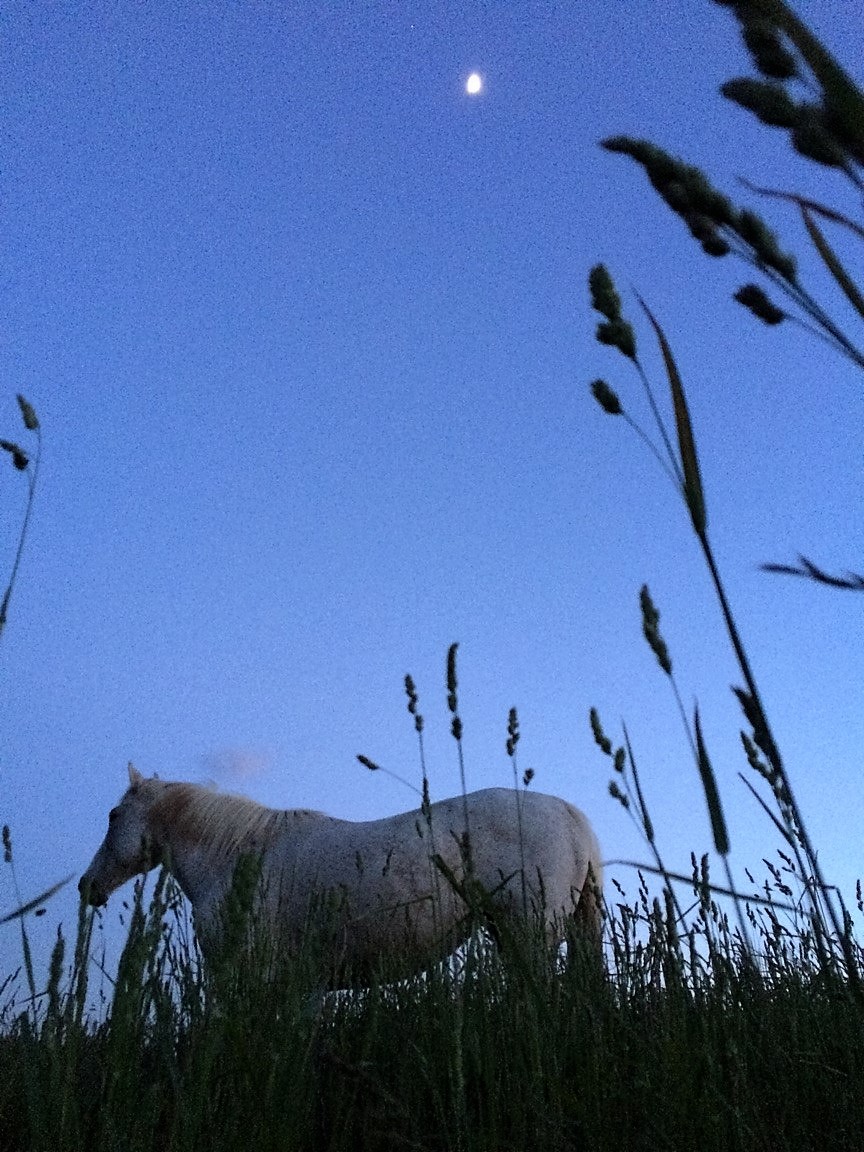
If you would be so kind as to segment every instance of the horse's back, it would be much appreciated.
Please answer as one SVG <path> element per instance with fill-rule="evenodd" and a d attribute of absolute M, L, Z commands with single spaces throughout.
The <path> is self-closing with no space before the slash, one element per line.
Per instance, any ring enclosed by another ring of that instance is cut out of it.
<path fill-rule="evenodd" d="M 435 802 L 426 811 L 419 809 L 369 821 L 357 822 L 321 818 L 320 823 L 310 822 L 300 854 L 304 859 L 303 872 L 334 884 L 356 883 L 368 869 L 382 879 L 399 873 L 398 862 L 416 860 L 426 874 L 431 854 L 437 855 L 456 875 L 463 876 L 469 847 L 475 878 L 492 892 L 512 872 L 540 875 L 557 908 L 571 900 L 571 889 L 581 890 L 589 864 L 599 882 L 600 853 L 596 837 L 586 815 L 562 798 L 540 793 L 502 788 L 489 788 Z"/>

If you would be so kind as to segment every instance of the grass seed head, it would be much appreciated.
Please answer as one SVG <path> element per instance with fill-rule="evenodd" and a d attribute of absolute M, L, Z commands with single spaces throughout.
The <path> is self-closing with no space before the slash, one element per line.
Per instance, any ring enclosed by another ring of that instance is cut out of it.
<path fill-rule="evenodd" d="M 58 925 L 56 941 L 52 949 L 49 965 L 49 996 L 56 1006 L 58 1001 L 60 984 L 63 974 L 63 966 L 65 951 L 65 942 L 60 924 Z"/>
<path fill-rule="evenodd" d="M 510 708 L 508 718 L 508 738 L 506 743 L 507 755 L 512 758 L 515 754 L 515 750 L 520 737 L 517 712 L 515 708 Z"/>
<path fill-rule="evenodd" d="M 776 236 L 757 213 L 745 209 L 739 213 L 735 230 L 740 237 L 752 250 L 758 262 L 777 271 L 792 284 L 796 282 L 796 263 L 792 256 L 781 251 Z"/>
<path fill-rule="evenodd" d="M 635 359 L 636 351 L 635 336 L 631 325 L 622 319 L 598 324 L 596 331 L 596 337 L 599 343 L 618 348 L 628 359 Z"/>
<path fill-rule="evenodd" d="M 746 732 L 742 730 L 740 736 L 748 761 L 751 767 L 770 784 L 773 783 L 775 772 L 762 761 L 755 745 Z"/>
<path fill-rule="evenodd" d="M 617 782 L 613 779 L 609 784 L 608 788 L 610 796 L 621 804 L 625 809 L 629 808 L 629 797 L 622 791 Z"/>
<path fill-rule="evenodd" d="M 612 753 L 612 743 L 603 730 L 597 709 L 592 707 L 589 713 L 589 719 L 594 739 L 601 751 L 609 757 Z"/>
<path fill-rule="evenodd" d="M 730 849 L 730 840 L 714 771 L 709 758 L 703 735 L 698 708 L 694 711 L 694 725 L 696 737 L 698 766 L 708 809 L 715 849 L 720 856 L 728 856 Z"/>
<path fill-rule="evenodd" d="M 456 655 L 458 648 L 458 643 L 452 643 L 448 651 L 447 662 L 447 679 L 448 707 L 451 713 L 456 713 L 458 707 L 457 688 L 458 684 L 456 670 Z"/>
<path fill-rule="evenodd" d="M 786 315 L 783 310 L 775 306 L 760 286 L 752 283 L 744 284 L 732 297 L 766 324 L 772 326 L 779 324 L 784 320 Z"/>
<path fill-rule="evenodd" d="M 412 677 L 408 673 L 404 681 L 405 689 L 408 699 L 408 710 L 412 715 L 416 714 L 418 699 L 415 685 Z"/>
<path fill-rule="evenodd" d="M 410 675 L 405 675 L 405 689 L 408 699 L 408 711 L 414 717 L 415 729 L 418 733 L 422 733 L 424 724 L 423 717 L 417 710 L 418 701 L 418 697 L 413 679 Z"/>
<path fill-rule="evenodd" d="M 730 251 L 730 245 L 719 233 L 714 222 L 710 217 L 700 214 L 693 213 L 686 217 L 686 222 L 692 236 L 699 242 L 706 254 L 716 257 L 726 256 Z"/>
<path fill-rule="evenodd" d="M 597 338 L 599 342 L 618 349 L 630 359 L 636 359 L 636 337 L 632 328 L 621 315 L 621 297 L 616 292 L 612 278 L 604 264 L 595 264 L 588 275 L 588 285 L 591 295 L 591 307 L 606 318 L 606 324 L 597 324 Z"/>
<path fill-rule="evenodd" d="M 621 301 L 607 268 L 601 263 L 592 268 L 589 274 L 589 287 L 592 307 L 613 322 L 621 318 Z"/>
<path fill-rule="evenodd" d="M 746 691 L 739 687 L 733 686 L 733 692 L 738 699 L 747 720 L 753 730 L 753 742 L 768 758 L 770 763 L 774 751 L 773 744 L 765 722 L 765 717 L 754 698 Z"/>
<path fill-rule="evenodd" d="M 21 394 L 17 394 L 17 400 L 24 424 L 26 429 L 32 431 L 38 430 L 40 426 L 34 409 L 30 403 Z"/>
<path fill-rule="evenodd" d="M 701 169 L 686 163 L 647 141 L 620 136 L 607 139 L 600 144 L 604 149 L 629 156 L 643 167 L 652 185 L 672 210 L 687 222 L 691 214 L 705 215 L 718 225 L 733 225 L 736 213 L 731 201 L 716 189 Z"/>
<path fill-rule="evenodd" d="M 660 615 L 653 602 L 647 585 L 643 585 L 640 594 L 640 602 L 643 620 L 643 633 L 657 660 L 663 670 L 667 675 L 671 675 L 672 669 L 672 662 L 665 642 L 659 632 L 659 621 Z"/>
<path fill-rule="evenodd" d="M 598 324 L 596 337 L 600 343 L 618 348 L 628 358 L 635 359 L 636 352 L 635 337 L 631 325 L 623 319 L 621 312 L 621 301 L 610 274 L 604 265 L 598 264 L 592 268 L 589 274 L 589 285 L 592 307 L 606 318 L 606 322 Z"/>
<path fill-rule="evenodd" d="M 795 127 L 800 117 L 799 107 L 792 99 L 784 87 L 776 82 L 766 82 L 748 78 L 738 78 L 725 82 L 721 87 L 721 92 L 726 98 L 751 112 L 765 125 L 791 129 Z"/>
<path fill-rule="evenodd" d="M 719 226 L 733 226 L 737 213 L 729 198 L 715 188 L 705 174 L 695 166 L 676 161 L 681 182 L 684 188 L 690 205 L 691 211 L 702 214 Z"/>
<path fill-rule="evenodd" d="M 715 231 L 701 242 L 701 246 L 703 250 L 707 255 L 718 258 L 729 254 L 731 250 L 729 243 Z"/>
<path fill-rule="evenodd" d="M 757 69 L 762 75 L 774 79 L 785 80 L 798 76 L 798 66 L 794 56 L 783 43 L 777 29 L 769 19 L 746 14 L 742 11 L 739 15 L 742 37 Z"/>
<path fill-rule="evenodd" d="M 9 453 L 12 457 L 12 461 L 15 468 L 20 471 L 25 471 L 29 463 L 29 458 L 27 454 L 19 445 L 14 442 L 5 440 L 0 440 L 0 448 Z"/>
<path fill-rule="evenodd" d="M 618 415 L 623 413 L 623 408 L 617 395 L 603 379 L 597 379 L 591 383 L 591 390 L 594 397 L 606 413 L 612 415 Z"/>
<path fill-rule="evenodd" d="M 820 105 L 805 105 L 799 112 L 799 117 L 791 136 L 793 147 L 803 156 L 827 167 L 846 168 L 846 154 L 844 148 L 827 126 Z"/>

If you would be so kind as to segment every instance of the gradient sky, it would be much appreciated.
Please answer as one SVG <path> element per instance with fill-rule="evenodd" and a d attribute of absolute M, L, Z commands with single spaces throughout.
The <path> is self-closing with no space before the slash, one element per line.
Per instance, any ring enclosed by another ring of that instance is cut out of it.
<path fill-rule="evenodd" d="M 788 766 L 828 876 L 852 899 L 860 865 L 863 647 L 861 597 L 759 572 L 761 561 L 792 561 L 800 550 L 831 569 L 862 568 L 862 376 L 797 329 L 765 330 L 729 299 L 748 271 L 704 257 L 630 162 L 597 149 L 607 134 L 643 135 L 707 169 L 719 187 L 764 213 L 806 265 L 806 281 L 853 332 L 852 316 L 811 259 L 795 213 L 739 190 L 736 176 L 812 193 L 853 214 L 861 208 L 841 178 L 789 156 L 785 141 L 718 97 L 719 83 L 751 70 L 729 12 L 705 0 L 584 0 L 580 3 L 351 3 L 23 4 L 4 9 L 0 72 L 5 118 L 0 146 L 3 216 L 0 436 L 24 439 L 14 393 L 26 394 L 44 425 L 43 471 L 28 546 L 0 648 L 0 794 L 24 897 L 90 862 L 133 760 L 141 771 L 242 791 L 266 803 L 364 819 L 414 806 L 412 792 L 357 765 L 359 751 L 416 783 L 420 773 L 402 677 L 413 674 L 426 719 L 432 797 L 459 791 L 443 681 L 447 646 L 457 640 L 469 787 L 510 783 L 506 713 L 515 704 L 521 720 L 520 769 L 535 768 L 534 789 L 560 794 L 591 814 L 607 858 L 648 858 L 627 818 L 607 794 L 609 772 L 587 726 L 593 704 L 614 737 L 626 718 L 662 849 L 672 868 L 711 846 L 704 801 L 668 685 L 641 637 L 638 588 L 650 584 L 687 706 L 697 698 L 731 826 L 734 870 L 761 876 L 778 838 L 741 783 L 740 716 L 728 685 L 739 680 L 684 508 L 646 451 L 590 399 L 588 382 L 602 374 L 647 426 L 641 388 L 621 357 L 594 342 L 586 272 L 601 259 L 614 274 L 658 389 L 663 369 L 632 292 L 643 294 L 668 333 L 689 393 L 715 545 Z M 854 75 L 864 46 L 858 0 L 797 4 Z M 0 575 L 6 582 L 24 506 L 25 480 L 6 463 L 0 474 Z M 73 931 L 78 897 L 71 885 L 31 927 L 40 967 L 59 923 Z M 18 933 L 0 929 L 1 971 L 20 963 Z M 465 77 L 476 68 L 486 81 L 480 97 L 465 95 Z M 3 869 L 0 908 L 16 905 L 8 868 Z M 862 254 L 837 235 L 853 268 Z"/>

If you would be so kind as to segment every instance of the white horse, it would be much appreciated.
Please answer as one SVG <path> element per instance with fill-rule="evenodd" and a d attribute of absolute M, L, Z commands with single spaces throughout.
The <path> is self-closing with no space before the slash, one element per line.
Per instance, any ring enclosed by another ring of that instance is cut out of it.
<path fill-rule="evenodd" d="M 449 954 L 470 935 L 478 908 L 507 916 L 541 915 L 550 941 L 563 939 L 567 917 L 575 914 L 583 930 L 599 943 L 602 867 L 597 839 L 585 815 L 559 797 L 499 788 L 478 791 L 397 816 L 366 822 L 350 822 L 307 810 L 274 810 L 242 797 L 220 793 L 198 785 L 145 778 L 130 764 L 128 790 L 109 816 L 108 834 L 79 882 L 80 893 L 98 907 L 126 880 L 166 863 L 192 907 L 198 939 L 206 956 L 218 943 L 224 905 L 241 858 L 257 859 L 262 883 L 256 921 L 276 930 L 289 948 L 297 948 L 315 900 L 330 899 L 329 910 L 337 916 L 329 978 L 370 973 L 381 960 L 400 961 L 403 971 L 418 971 Z"/>

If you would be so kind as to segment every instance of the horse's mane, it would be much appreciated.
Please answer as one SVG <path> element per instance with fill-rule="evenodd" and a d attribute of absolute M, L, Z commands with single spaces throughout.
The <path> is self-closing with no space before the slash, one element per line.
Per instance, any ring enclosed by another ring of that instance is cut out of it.
<path fill-rule="evenodd" d="M 241 851 L 259 851 L 264 849 L 285 826 L 286 821 L 309 818 L 325 818 L 322 814 L 306 810 L 279 810 L 270 808 L 248 798 L 189 783 L 167 783 L 151 809 L 151 818 L 175 837 L 180 837 L 189 843 L 205 845 L 215 854 L 226 856 Z"/>

